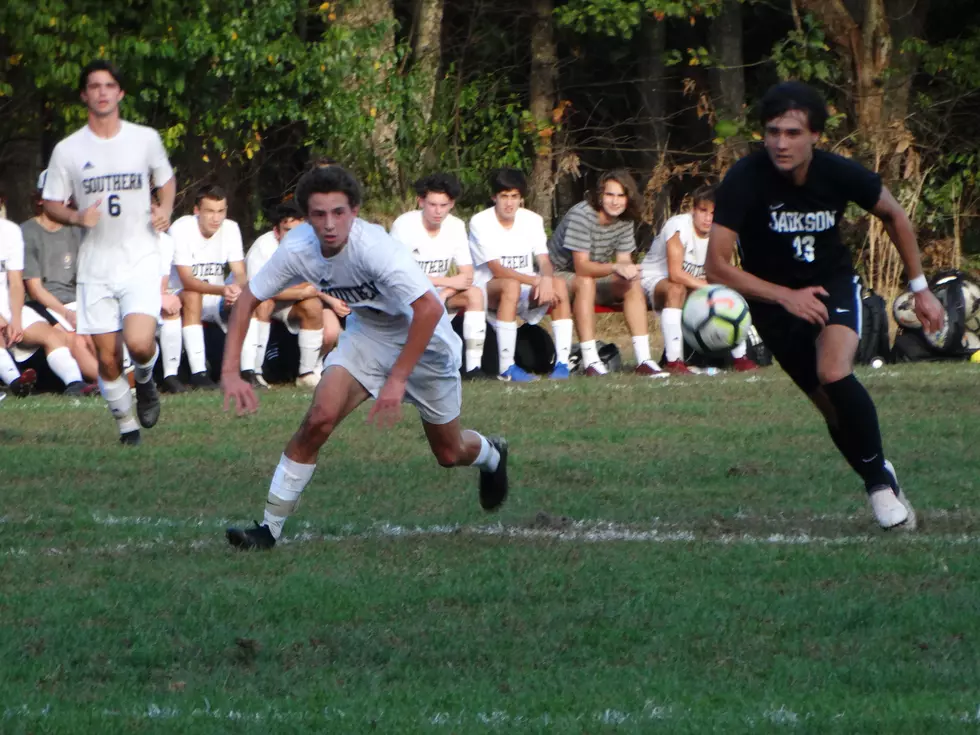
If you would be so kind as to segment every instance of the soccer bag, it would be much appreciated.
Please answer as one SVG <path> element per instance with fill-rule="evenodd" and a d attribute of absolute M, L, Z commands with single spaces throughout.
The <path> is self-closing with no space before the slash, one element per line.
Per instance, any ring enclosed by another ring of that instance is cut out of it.
<path fill-rule="evenodd" d="M 882 297 L 869 288 L 863 288 L 862 293 L 862 329 L 855 361 L 861 364 L 871 364 L 876 358 L 887 362 L 890 357 L 890 351 L 888 329 L 888 316 L 886 304 Z"/>
<path fill-rule="evenodd" d="M 525 323 L 518 328 L 515 349 L 515 363 L 525 371 L 537 374 L 550 374 L 556 363 L 556 352 L 553 340 L 548 332 L 540 326 Z M 493 376 L 499 374 L 499 366 L 498 343 L 494 326 L 488 322 L 481 363 L 481 369 L 485 374 Z M 451 321 L 453 328 L 462 340 L 462 312 Z M 465 363 L 460 369 L 465 371 Z"/>

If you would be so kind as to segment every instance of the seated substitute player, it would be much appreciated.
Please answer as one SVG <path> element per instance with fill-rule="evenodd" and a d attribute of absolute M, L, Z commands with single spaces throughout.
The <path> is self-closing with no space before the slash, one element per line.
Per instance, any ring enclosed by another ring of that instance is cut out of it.
<path fill-rule="evenodd" d="M 715 206 L 714 187 L 706 184 L 693 192 L 693 208 L 691 212 L 679 214 L 669 219 L 655 239 L 642 263 L 643 289 L 653 308 L 659 313 L 665 348 L 665 371 L 675 374 L 692 373 L 685 364 L 681 317 L 683 307 L 689 293 L 707 285 L 704 265 Z M 732 366 L 736 371 L 756 370 L 759 366 L 746 356 L 747 346 L 744 341 L 731 350 Z"/>
<path fill-rule="evenodd" d="M 915 527 L 915 514 L 899 484 L 893 465 L 885 460 L 876 409 L 870 395 L 851 372 L 859 338 L 862 305 L 859 280 L 854 274 L 850 252 L 840 239 L 839 224 L 851 200 L 880 218 L 901 256 L 915 296 L 915 312 L 927 331 L 939 329 L 943 319 L 943 308 L 927 287 L 912 226 L 904 211 L 877 175 L 852 160 L 814 148 L 827 118 L 825 102 L 815 90 L 799 82 L 785 82 L 772 87 L 760 102 L 765 148 L 740 160 L 731 168 L 716 194 L 716 210 L 705 263 L 708 280 L 735 288 L 749 300 L 754 325 L 780 365 L 822 413 L 837 449 L 864 481 L 876 519 L 882 528 Z M 740 250 L 742 270 L 730 264 L 736 243 Z"/>
<path fill-rule="evenodd" d="M 183 287 L 174 267 L 175 243 L 170 233 L 158 233 L 160 253 L 161 277 L 161 308 L 158 331 L 163 378 L 160 389 L 164 392 L 175 394 L 185 393 L 187 389 L 178 377 L 183 347 L 180 292 Z"/>
<path fill-rule="evenodd" d="M 303 176 L 297 187 L 297 199 L 309 222 L 291 231 L 264 269 L 246 287 L 231 313 L 222 377 L 226 408 L 235 403 L 239 413 L 254 411 L 258 405 L 252 388 L 241 378 L 237 367 L 249 317 L 256 304 L 297 283 L 310 282 L 350 304 L 352 313 L 337 348 L 326 358 L 324 373 L 303 423 L 289 442 L 271 481 L 263 524 L 250 529 L 227 529 L 229 543 L 241 549 L 271 549 L 313 474 L 318 453 L 340 422 L 369 397 L 376 398 L 367 419 L 386 429 L 398 420 L 403 399 L 418 407 L 426 436 L 439 464 L 446 467 L 473 465 L 480 470 L 479 496 L 481 505 L 489 511 L 499 506 L 507 496 L 507 445 L 503 439 L 490 439 L 460 427 L 460 341 L 452 329 L 448 315 L 433 288 L 405 248 L 390 238 L 383 228 L 358 219 L 362 191 L 354 176 L 339 166 L 312 170 Z"/>
<path fill-rule="evenodd" d="M 415 182 L 419 210 L 404 213 L 396 219 L 391 228 L 391 236 L 411 250 L 415 259 L 434 286 L 451 314 L 464 308 L 462 328 L 464 345 L 464 379 L 486 378 L 480 366 L 486 334 L 486 315 L 483 290 L 473 285 L 473 268 L 466 227 L 463 221 L 450 213 L 461 192 L 461 186 L 454 176 L 444 173 L 434 173 Z M 453 264 L 457 275 L 448 275 Z"/>
<path fill-rule="evenodd" d="M 650 355 L 646 301 L 642 288 L 639 267 L 633 263 L 632 255 L 636 248 L 634 228 L 641 215 L 641 200 L 633 177 L 623 169 L 602 173 L 594 191 L 567 212 L 548 242 L 549 254 L 557 276 L 565 280 L 572 303 L 575 326 L 578 332 L 585 374 L 592 376 L 604 375 L 607 371 L 599 356 L 595 338 L 595 305 L 622 306 L 624 317 L 631 335 L 637 366 L 634 373 L 645 376 L 666 376 Z"/>
<path fill-rule="evenodd" d="M 335 346 L 341 330 L 340 318 L 334 310 L 320 301 L 318 289 L 310 284 L 301 284 L 289 288 L 257 306 L 252 316 L 242 349 L 240 368 L 243 378 L 254 387 L 268 388 L 268 384 L 261 375 L 273 318 L 282 323 L 290 333 L 297 335 L 299 350 L 299 370 L 295 385 L 312 389 L 320 382 L 321 354 L 328 354 Z M 276 222 L 273 229 L 256 239 L 247 253 L 246 272 L 249 280 L 255 277 L 274 254 L 286 233 L 303 222 L 303 215 L 293 201 L 278 205 L 276 212 Z M 343 307 L 331 298 L 330 302 L 339 310 Z"/>
<path fill-rule="evenodd" d="M 25 247 L 23 279 L 29 300 L 27 305 L 68 335 L 68 346 L 86 381 L 93 384 L 98 378 L 98 364 L 91 336 L 77 335 L 76 277 L 78 256 L 82 237 L 81 229 L 63 225 L 48 217 L 44 211 L 41 196 L 47 174 L 45 170 L 39 177 L 35 202 L 36 216 L 20 225 Z"/>
<path fill-rule="evenodd" d="M 185 215 L 174 222 L 169 231 L 174 240 L 174 267 L 181 283 L 182 336 L 190 370 L 190 385 L 195 388 L 210 390 L 219 387 L 207 376 L 204 336 L 202 323 L 206 321 L 224 328 L 226 314 L 240 294 L 246 279 L 241 232 L 236 222 L 227 219 L 228 202 L 224 190 L 216 185 L 204 185 L 197 193 L 193 215 Z M 230 269 L 236 283 L 225 285 L 225 266 Z"/>
<path fill-rule="evenodd" d="M 494 313 L 499 362 L 498 378 L 503 381 L 528 382 L 538 380 L 537 376 L 529 374 L 514 363 L 518 315 L 528 323 L 535 324 L 552 308 L 552 326 L 557 356 L 556 365 L 550 377 L 555 380 L 569 378 L 568 360 L 571 348 L 573 325 L 567 287 L 564 280 L 556 278 L 548 253 L 546 236 L 542 216 L 521 207 L 528 187 L 524 173 L 512 168 L 502 168 L 493 174 L 490 181 L 494 206 L 474 215 L 470 221 L 470 249 L 475 270 L 474 284 L 485 289 L 488 309 Z M 539 272 L 535 274 L 535 261 Z"/>

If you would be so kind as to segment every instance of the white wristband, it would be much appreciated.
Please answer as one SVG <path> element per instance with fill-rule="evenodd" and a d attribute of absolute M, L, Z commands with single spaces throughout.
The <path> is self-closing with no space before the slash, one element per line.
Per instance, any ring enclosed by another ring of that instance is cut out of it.
<path fill-rule="evenodd" d="M 910 280 L 909 284 L 910 290 L 914 293 L 918 293 L 928 289 L 928 281 L 924 275 L 920 275 Z"/>

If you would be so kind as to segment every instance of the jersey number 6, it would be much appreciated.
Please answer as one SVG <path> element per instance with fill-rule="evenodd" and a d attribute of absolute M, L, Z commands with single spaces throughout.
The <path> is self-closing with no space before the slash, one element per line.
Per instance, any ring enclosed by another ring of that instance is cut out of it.
<path fill-rule="evenodd" d="M 121 207 L 119 201 L 119 195 L 115 194 L 110 194 L 107 200 L 108 212 L 110 216 L 117 217 L 121 214 Z"/>

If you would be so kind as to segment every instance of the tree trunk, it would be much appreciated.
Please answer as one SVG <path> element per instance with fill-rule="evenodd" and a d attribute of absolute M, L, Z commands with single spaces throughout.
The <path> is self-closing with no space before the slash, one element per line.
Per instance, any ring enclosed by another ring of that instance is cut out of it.
<path fill-rule="evenodd" d="M 658 224 L 665 219 L 669 207 L 671 178 L 666 158 L 668 141 L 666 92 L 667 84 L 667 70 L 664 58 L 666 47 L 666 23 L 655 19 L 652 15 L 645 15 L 642 22 L 643 49 L 639 62 L 640 75 L 639 90 L 643 113 L 638 136 L 644 149 L 642 156 L 645 168 L 649 175 L 644 191 L 644 220 L 649 224 Z"/>
<path fill-rule="evenodd" d="M 738 0 L 724 0 L 721 12 L 711 23 L 710 32 L 711 51 L 720 64 L 711 69 L 710 79 L 718 118 L 741 123 L 744 116 L 745 84 L 742 41 L 743 37 L 741 6 Z M 747 143 L 741 135 L 728 138 L 719 153 L 723 164 L 727 165 L 749 152 Z"/>
<path fill-rule="evenodd" d="M 552 206 L 554 194 L 554 175 L 552 139 L 554 128 L 552 116 L 556 106 L 557 64 L 557 49 L 554 37 L 553 16 L 554 7 L 553 0 L 532 0 L 533 25 L 530 36 L 531 45 L 530 100 L 529 107 L 536 134 L 536 153 L 530 180 L 529 195 L 530 208 L 539 214 L 550 224 L 553 215 Z"/>
<path fill-rule="evenodd" d="M 424 123 L 428 124 L 431 119 L 434 105 L 441 58 L 441 34 L 445 0 L 416 0 L 416 34 L 414 54 L 415 70 L 424 81 L 422 94 L 417 103 Z"/>

